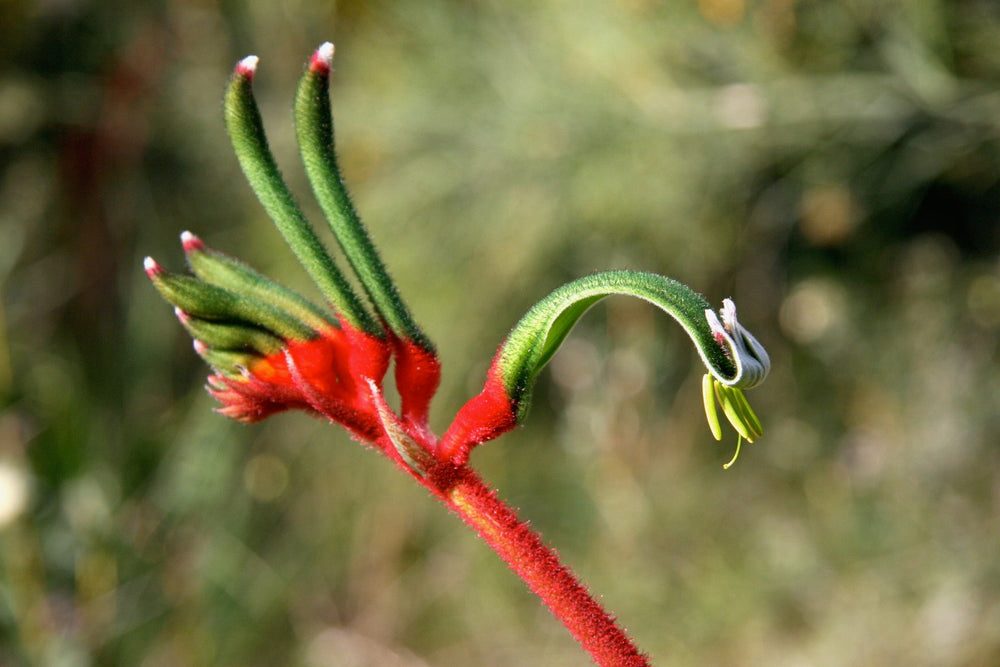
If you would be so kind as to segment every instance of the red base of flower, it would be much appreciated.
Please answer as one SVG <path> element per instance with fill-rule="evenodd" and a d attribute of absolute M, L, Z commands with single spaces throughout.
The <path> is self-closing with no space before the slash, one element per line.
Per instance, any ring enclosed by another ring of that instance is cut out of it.
<path fill-rule="evenodd" d="M 209 379 L 209 392 L 222 403 L 219 413 L 244 422 L 257 422 L 277 412 L 289 409 L 302 409 L 325 417 L 343 425 L 360 438 L 374 442 L 382 432 L 367 380 L 382 381 L 388 367 L 390 351 L 386 341 L 342 323 L 340 328 L 331 327 L 312 340 L 290 341 L 281 351 L 259 359 L 243 370 L 242 377 L 232 378 L 215 375 Z"/>
<path fill-rule="evenodd" d="M 487 381 L 481 393 L 470 400 L 460 409 L 443 437 L 437 453 L 439 460 L 450 462 L 457 465 L 463 465 L 467 462 L 471 449 L 479 444 L 493 439 L 515 427 L 517 423 L 516 407 L 510 401 L 494 360 L 488 373 Z"/>
<path fill-rule="evenodd" d="M 430 403 L 439 385 L 441 372 L 440 362 L 434 352 L 425 348 L 413 341 L 397 338 L 393 338 L 393 351 L 395 367 L 395 382 L 401 398 L 401 415 L 411 424 L 426 430 Z"/>

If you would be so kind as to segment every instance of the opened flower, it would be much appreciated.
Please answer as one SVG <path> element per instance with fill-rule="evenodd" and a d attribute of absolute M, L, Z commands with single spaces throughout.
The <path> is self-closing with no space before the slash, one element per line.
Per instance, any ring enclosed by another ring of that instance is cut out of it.
<path fill-rule="evenodd" d="M 686 330 L 707 368 L 704 387 L 706 414 L 714 436 L 721 437 L 716 400 L 742 439 L 754 440 L 763 430 L 741 390 L 761 383 L 771 365 L 763 346 L 736 320 L 735 306 L 727 298 L 719 318 L 702 296 L 675 280 L 651 273 L 622 271 L 599 272 L 564 285 L 538 302 L 515 326 L 497 350 L 482 391 L 466 403 L 440 439 L 430 429 L 427 414 L 441 374 L 436 349 L 411 316 L 351 203 L 337 165 L 328 89 L 334 45 L 326 43 L 315 52 L 300 83 L 295 102 L 296 136 L 313 192 L 365 295 L 357 295 L 294 201 L 269 150 L 252 88 L 258 58 L 249 56 L 238 63 L 225 97 L 226 125 L 245 176 L 275 224 L 328 303 L 322 308 L 185 232 L 180 237 L 192 275 L 174 274 L 147 257 L 144 270 L 193 338 L 195 350 L 213 369 L 207 384 L 223 415 L 251 424 L 283 410 L 300 409 L 344 426 L 355 438 L 371 444 L 420 481 L 433 494 L 471 526 L 539 596 L 599 664 L 620 666 L 649 664 L 620 627 L 531 529 L 479 479 L 468 464 L 471 449 L 508 431 L 526 418 L 534 381 L 585 311 L 608 295 L 631 295 L 645 300 L 671 315 Z M 401 407 L 394 411 L 383 398 L 385 377 L 391 364 Z"/>

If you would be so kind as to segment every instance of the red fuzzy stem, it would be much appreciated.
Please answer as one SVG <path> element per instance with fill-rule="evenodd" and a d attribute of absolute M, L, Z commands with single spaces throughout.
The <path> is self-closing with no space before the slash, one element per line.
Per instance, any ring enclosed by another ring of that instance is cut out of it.
<path fill-rule="evenodd" d="M 452 470 L 447 479 L 425 480 L 442 500 L 482 537 L 489 545 L 527 584 L 542 600 L 597 663 L 603 667 L 642 667 L 650 664 L 646 656 L 641 654 L 612 616 L 597 602 L 566 566 L 562 565 L 555 551 L 543 543 L 541 539 L 468 468 L 461 466 Z"/>

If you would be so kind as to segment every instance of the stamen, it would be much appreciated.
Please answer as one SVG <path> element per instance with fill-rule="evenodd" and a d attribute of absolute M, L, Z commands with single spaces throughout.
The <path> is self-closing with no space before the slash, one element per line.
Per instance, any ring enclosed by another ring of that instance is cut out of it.
<path fill-rule="evenodd" d="M 730 461 L 723 465 L 723 468 L 727 470 L 735 463 L 740 453 L 742 440 L 742 436 L 738 436 L 737 446 L 733 456 Z"/>

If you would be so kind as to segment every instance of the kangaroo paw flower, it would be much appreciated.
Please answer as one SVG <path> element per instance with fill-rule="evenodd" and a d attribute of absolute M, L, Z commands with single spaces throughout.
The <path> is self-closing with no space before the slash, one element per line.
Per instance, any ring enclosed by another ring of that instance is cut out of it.
<path fill-rule="evenodd" d="M 356 438 L 374 446 L 415 478 L 472 527 L 539 596 L 597 662 L 603 665 L 648 665 L 647 658 L 542 540 L 489 490 L 467 464 L 471 449 L 517 426 L 527 415 L 535 379 L 588 309 L 608 295 L 640 297 L 673 317 L 689 335 L 708 372 L 703 379 L 705 414 L 714 437 L 722 438 L 718 406 L 739 435 L 734 462 L 743 442 L 761 437 L 762 427 L 742 391 L 762 382 L 771 365 L 764 347 L 737 321 L 735 306 L 727 299 L 718 315 L 701 295 L 669 277 L 634 271 L 611 271 L 587 276 L 556 289 L 530 309 L 510 332 L 496 352 L 482 391 L 464 405 L 440 440 L 430 429 L 428 415 L 442 369 L 434 346 L 410 313 L 350 200 L 336 158 L 329 86 L 334 48 L 326 42 L 314 52 L 299 83 L 294 108 L 297 142 L 311 188 L 355 279 L 349 281 L 318 237 L 289 190 L 270 151 L 252 88 L 258 65 L 257 56 L 247 56 L 236 65 L 224 99 L 225 123 L 235 152 L 249 185 L 295 256 L 327 302 L 321 306 L 267 278 L 239 260 L 212 249 L 190 231 L 180 235 L 190 274 L 172 274 L 150 257 L 144 261 L 144 271 L 194 341 L 194 350 L 212 369 L 206 385 L 223 415 L 248 424 L 294 408 L 342 425 Z M 391 364 L 400 408 L 389 406 L 383 382 Z"/>
<path fill-rule="evenodd" d="M 706 415 L 714 436 L 722 437 L 714 404 L 717 397 L 727 417 L 741 435 L 750 442 L 761 434 L 760 424 L 746 400 L 740 387 L 753 387 L 762 381 L 771 366 L 765 349 L 736 319 L 735 305 L 728 298 L 724 303 L 721 322 L 703 297 L 679 282 L 656 274 L 632 271 L 611 271 L 591 275 L 560 287 L 536 304 L 515 326 L 497 352 L 482 392 L 464 405 L 443 437 L 438 456 L 458 463 L 465 462 L 472 447 L 495 437 L 510 429 L 524 418 L 529 408 L 531 389 L 538 374 L 556 352 L 577 321 L 592 306 L 605 297 L 618 294 L 639 297 L 658 307 L 671 316 L 685 329 L 709 371 L 705 400 Z"/>
<path fill-rule="evenodd" d="M 440 366 L 434 347 L 407 310 L 356 213 L 344 187 L 334 151 L 332 117 L 327 92 L 334 46 L 327 42 L 316 51 L 301 81 L 296 106 L 297 135 L 313 190 L 348 261 L 365 292 L 372 310 L 357 296 L 292 197 L 270 150 L 252 88 L 259 60 L 253 55 L 238 62 L 225 96 L 225 121 L 238 160 L 255 194 L 302 265 L 332 307 L 332 313 L 262 275 L 240 261 L 210 248 L 195 235 L 185 231 L 180 238 L 192 275 L 175 275 L 148 258 L 145 271 L 164 298 L 175 306 L 178 319 L 195 340 L 195 351 L 214 369 L 208 383 L 209 392 L 221 403 L 220 413 L 243 422 L 256 422 L 284 409 L 301 409 L 342 424 L 356 437 L 373 443 L 386 441 L 388 424 L 380 388 L 391 360 L 395 357 L 395 380 L 401 400 L 400 421 L 422 441 L 429 441 L 428 408 L 439 382 Z"/>
<path fill-rule="evenodd" d="M 732 377 L 707 374 L 703 377 L 703 399 L 707 421 L 715 440 L 721 440 L 721 429 L 716 406 L 721 406 L 728 421 L 738 433 L 737 445 L 733 457 L 723 467 L 727 469 L 733 465 L 738 457 L 743 439 L 751 443 L 763 434 L 762 424 L 748 402 L 743 390 L 760 384 L 770 371 L 770 359 L 766 351 L 756 338 L 738 322 L 735 305 L 731 299 L 724 299 L 720 318 L 711 308 L 704 311 L 706 321 L 717 344 L 722 347 L 735 366 L 735 373 Z"/>

